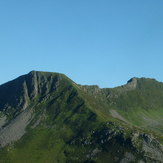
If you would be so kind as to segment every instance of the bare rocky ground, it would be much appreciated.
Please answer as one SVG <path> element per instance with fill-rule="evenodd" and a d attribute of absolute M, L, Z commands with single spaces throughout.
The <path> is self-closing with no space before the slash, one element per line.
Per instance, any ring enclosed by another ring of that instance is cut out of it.
<path fill-rule="evenodd" d="M 0 116 L 0 131 L 2 128 L 4 124 L 5 126 L 6 120 L 6 116 L 2 116 L 1 118 Z"/>
<path fill-rule="evenodd" d="M 113 117 L 123 121 L 127 123 L 128 124 L 130 123 L 123 117 L 115 110 L 109 110 L 111 114 Z"/>
<path fill-rule="evenodd" d="M 1 148 L 9 144 L 18 140 L 25 134 L 26 130 L 25 130 L 27 126 L 30 122 L 30 121 L 32 118 L 32 110 L 26 109 L 28 110 L 26 110 L 21 113 L 13 120 L 7 125 L 3 128 L 0 131 L 0 146 Z M 1 126 L 4 125 L 4 119 L 5 118 L 1 119 L 0 124 Z"/>

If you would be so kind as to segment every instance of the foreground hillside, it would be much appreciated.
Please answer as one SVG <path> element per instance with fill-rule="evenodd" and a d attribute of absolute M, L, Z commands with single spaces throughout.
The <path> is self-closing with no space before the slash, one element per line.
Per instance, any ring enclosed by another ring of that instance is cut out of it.
<path fill-rule="evenodd" d="M 28 74 L 11 81 L 0 86 L 0 162 L 6 162 L 19 163 L 27 162 L 31 163 L 37 162 L 44 163 L 85 162 L 110 163 L 119 162 L 123 163 L 130 162 L 148 163 L 159 162 L 163 162 L 163 99 L 163 83 L 158 82 L 154 79 L 136 78 L 131 79 L 126 85 L 115 88 L 100 89 L 98 86 L 82 86 L 75 83 L 63 74 L 33 71 Z"/>

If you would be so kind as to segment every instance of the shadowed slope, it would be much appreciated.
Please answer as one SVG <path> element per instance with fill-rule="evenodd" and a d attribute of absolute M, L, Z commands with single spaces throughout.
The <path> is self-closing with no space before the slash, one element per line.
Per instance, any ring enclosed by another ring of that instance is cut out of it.
<path fill-rule="evenodd" d="M 163 148 L 161 144 L 162 134 L 156 136 L 157 140 L 154 135 L 153 130 L 149 135 L 148 126 L 143 130 L 135 126 L 136 125 L 136 119 L 132 113 L 140 115 L 139 109 L 146 112 L 146 107 L 151 105 L 148 103 L 155 104 L 154 107 L 148 107 L 148 110 L 154 111 L 158 106 L 162 106 L 162 101 L 154 102 L 154 98 L 150 92 L 156 90 L 154 94 L 162 98 L 162 84 L 150 79 L 141 79 L 135 78 L 129 81 L 127 85 L 111 89 L 101 89 L 97 86 L 82 86 L 75 83 L 63 74 L 32 71 L 30 73 L 0 86 L 0 107 L 1 113 L 0 118 L 1 122 L 0 137 L 0 143 L 2 148 L 0 151 L 0 162 L 14 162 L 16 163 L 29 161 L 30 162 L 72 162 L 97 162 L 101 163 L 114 162 L 161 162 L 163 159 Z M 126 113 L 132 117 L 132 120 L 126 116 Z M 141 97 L 145 101 L 138 101 Z M 159 93 L 155 88 L 159 88 Z M 161 114 L 158 108 L 157 112 Z"/>

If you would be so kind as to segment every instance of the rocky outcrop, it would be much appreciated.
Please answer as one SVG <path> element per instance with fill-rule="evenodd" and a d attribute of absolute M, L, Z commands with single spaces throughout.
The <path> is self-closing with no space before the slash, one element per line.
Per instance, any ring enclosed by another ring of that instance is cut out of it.
<path fill-rule="evenodd" d="M 117 124 L 112 122 L 107 122 L 106 124 L 99 128 L 95 130 L 92 130 L 90 135 L 86 137 L 82 137 L 76 138 L 69 143 L 72 145 L 78 145 L 86 147 L 90 150 L 87 151 L 87 159 L 92 160 L 96 160 L 97 156 L 104 153 L 105 151 L 108 155 L 112 154 L 112 161 L 110 162 L 123 163 L 137 162 L 140 163 L 162 163 L 163 161 L 163 146 L 151 135 L 141 132 L 133 132 L 127 135 L 127 131 L 128 132 L 125 128 L 121 126 L 117 126 Z"/>
<path fill-rule="evenodd" d="M 124 86 L 130 90 L 136 89 L 137 85 L 137 82 L 138 78 L 134 78 L 136 77 L 132 78 L 127 82 L 128 83 Z"/>

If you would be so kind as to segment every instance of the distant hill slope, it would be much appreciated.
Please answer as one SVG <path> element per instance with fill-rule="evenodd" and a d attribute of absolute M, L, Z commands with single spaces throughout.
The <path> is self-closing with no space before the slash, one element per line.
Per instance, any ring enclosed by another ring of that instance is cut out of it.
<path fill-rule="evenodd" d="M 19 163 L 27 162 L 31 163 L 38 162 L 42 163 L 79 162 L 89 163 L 90 162 L 105 163 L 118 162 L 116 163 L 136 162 L 143 163 L 163 162 L 163 112 L 163 84 L 153 79 L 139 78 L 132 78 L 126 85 L 114 88 L 101 89 L 97 86 L 83 86 L 77 84 L 63 74 L 56 73 L 32 71 L 28 74 L 11 81 L 0 86 L 0 162 L 6 162 Z"/>
<path fill-rule="evenodd" d="M 149 131 L 153 131 L 157 133 L 162 134 L 163 132 L 163 83 L 159 82 L 154 79 L 142 78 L 131 78 L 133 79 L 129 80 L 127 84 L 122 86 L 110 89 L 110 88 L 101 89 L 96 86 L 92 87 L 93 86 L 82 86 L 84 91 L 95 97 L 94 98 L 100 103 L 103 104 L 103 108 L 106 112 L 109 111 L 112 115 L 113 116 L 119 119 L 141 128 L 148 129 Z"/>

